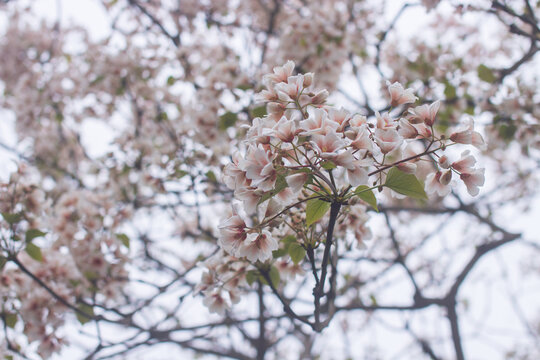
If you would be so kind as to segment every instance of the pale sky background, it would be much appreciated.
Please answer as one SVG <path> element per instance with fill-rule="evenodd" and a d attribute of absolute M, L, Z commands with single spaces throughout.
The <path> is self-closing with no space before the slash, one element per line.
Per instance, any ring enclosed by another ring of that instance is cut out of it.
<path fill-rule="evenodd" d="M 476 298 L 475 305 L 461 316 L 462 337 L 467 340 L 465 347 L 470 359 L 501 359 L 497 355 L 500 350 L 498 343 L 512 342 L 516 339 L 506 339 L 505 335 L 493 337 L 489 340 L 475 338 L 473 324 L 489 319 L 485 326 L 500 330 L 502 335 L 507 330 L 517 327 L 516 316 L 504 293 L 515 291 L 519 293 L 530 291 L 533 296 L 520 298 L 520 307 L 529 319 L 540 319 L 537 296 L 540 285 L 538 281 L 530 283 L 521 281 L 520 275 L 517 270 L 527 248 L 517 245 L 509 245 L 486 257 L 471 274 L 460 293 L 460 298 Z M 109 32 L 110 22 L 98 1 L 92 0 L 38 0 L 34 7 L 36 12 L 49 19 L 54 20 L 61 14 L 61 25 L 78 24 L 88 29 L 94 39 L 104 38 Z M 384 359 L 391 359 L 403 349 L 411 345 L 411 341 L 399 332 L 395 333 L 386 326 L 381 326 L 371 334 L 355 333 L 350 334 L 351 347 L 366 348 L 371 343 L 378 343 L 380 347 L 388 349 Z M 531 211 L 524 215 L 510 207 L 504 215 L 506 219 L 494 219 L 506 225 L 509 231 L 524 232 L 526 239 L 538 238 L 537 218 L 540 213 L 540 198 L 531 199 Z M 90 121 L 84 125 L 83 144 L 93 144 L 88 150 L 96 156 L 103 152 L 112 137 L 103 136 L 105 127 L 98 122 Z M 135 352 L 126 358 L 130 359 L 176 359 L 189 357 L 175 346 L 157 346 L 150 349 Z M 400 30 L 412 35 L 426 23 L 421 9 L 411 9 L 396 25 Z M 0 141 L 14 147 L 17 141 L 13 129 L 14 118 L 9 112 L 0 110 Z M 13 156 L 0 148 L 0 178 L 5 181 L 8 173 L 14 169 Z M 508 287 L 501 281 L 491 284 L 483 280 L 484 287 L 478 287 L 477 278 L 485 280 L 485 276 L 491 272 L 498 276 L 504 266 L 508 269 Z M 82 355 L 76 349 L 69 349 L 52 359 L 79 359 Z M 403 2 L 399 1 L 388 1 L 388 19 L 392 18 Z M 194 299 L 193 307 L 203 317 L 208 317 L 206 309 L 199 304 L 203 298 Z M 429 313 L 440 311 L 434 308 L 426 311 L 415 317 L 414 322 L 420 323 L 429 318 Z M 336 349 L 329 345 L 325 350 L 324 354 L 344 354 L 339 341 Z M 390 325 L 403 316 L 389 313 L 383 317 Z M 434 331 L 449 331 L 447 322 L 435 326 Z M 0 14 L 0 29 L 4 29 L 6 22 L 5 14 Z M 65 331 L 72 333 L 78 328 L 67 326 Z M 490 180 L 488 176 L 486 188 L 490 188 Z M 452 354 L 451 347 L 447 352 Z M 86 341 L 81 336 L 80 341 Z M 508 265 L 501 266 L 502 262 Z"/>

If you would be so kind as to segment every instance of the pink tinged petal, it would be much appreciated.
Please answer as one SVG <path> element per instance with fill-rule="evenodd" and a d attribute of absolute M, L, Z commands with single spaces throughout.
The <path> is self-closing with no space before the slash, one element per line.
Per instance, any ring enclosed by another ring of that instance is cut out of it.
<path fill-rule="evenodd" d="M 378 129 L 385 129 L 392 128 L 392 129 L 396 127 L 396 125 L 393 119 L 391 118 L 389 113 L 387 112 L 382 115 L 377 111 L 375 113 L 377 121 L 376 125 Z"/>
<path fill-rule="evenodd" d="M 437 193 L 440 196 L 444 196 L 448 195 L 451 190 L 450 186 L 441 183 L 440 179 L 441 179 L 442 174 L 439 170 L 435 173 L 430 173 L 426 178 L 426 184 L 425 182 L 426 192 L 429 194 Z"/>
<path fill-rule="evenodd" d="M 366 116 L 360 115 L 356 114 L 358 115 L 354 115 L 350 121 L 350 125 L 354 127 L 358 127 L 364 124 L 367 124 L 367 120 Z"/>
<path fill-rule="evenodd" d="M 332 108 L 328 111 L 329 118 L 330 120 L 335 122 L 341 125 L 345 122 L 350 118 L 350 114 L 344 109 L 342 108 L 338 109 Z"/>
<path fill-rule="evenodd" d="M 311 73 L 305 73 L 304 76 L 303 86 L 306 88 L 310 86 L 313 82 L 314 76 L 314 74 L 310 72 Z"/>
<path fill-rule="evenodd" d="M 400 118 L 398 131 L 401 136 L 406 139 L 415 139 L 418 135 L 418 130 L 412 125 L 407 121 L 403 119 L 401 119 Z"/>
<path fill-rule="evenodd" d="M 229 297 L 230 299 L 233 304 L 235 304 L 239 303 L 241 299 L 240 295 L 238 291 L 230 290 L 228 291 Z"/>
<path fill-rule="evenodd" d="M 396 82 L 387 87 L 390 94 L 391 100 L 391 105 L 392 107 L 408 103 L 413 103 L 418 99 L 414 95 L 412 89 L 409 88 L 405 90 L 401 84 Z"/>
<path fill-rule="evenodd" d="M 387 130 L 377 129 L 375 132 L 375 140 L 381 151 L 384 154 L 388 153 L 398 148 L 401 144 L 403 140 L 399 135 L 397 131 L 392 129 Z"/>
<path fill-rule="evenodd" d="M 276 193 L 275 199 L 282 205 L 287 205 L 291 203 L 294 199 L 294 195 L 293 191 L 289 188 L 285 188 L 277 194 Z"/>
<path fill-rule="evenodd" d="M 355 186 L 366 184 L 368 181 L 368 173 L 365 168 L 359 167 L 358 165 L 358 167 L 351 169 L 353 170 L 347 169 L 347 175 L 350 185 Z"/>
<path fill-rule="evenodd" d="M 475 164 L 476 163 L 476 159 L 471 155 L 469 150 L 465 150 L 461 155 L 461 158 L 457 161 L 451 164 L 452 168 L 453 168 L 459 172 L 469 172 Z"/>
<path fill-rule="evenodd" d="M 439 159 L 439 164 L 442 168 L 446 169 L 450 168 L 451 165 L 447 156 L 446 155 L 442 155 Z"/>
<path fill-rule="evenodd" d="M 401 163 L 397 165 L 397 168 L 402 171 L 406 173 L 413 174 L 416 172 L 417 166 L 416 164 L 409 162 L 404 162 L 406 163 Z"/>
<path fill-rule="evenodd" d="M 328 159 L 335 163 L 337 165 L 351 170 L 355 168 L 355 160 L 356 160 L 352 154 L 351 150 L 346 150 L 335 155 L 329 156 Z"/>
<path fill-rule="evenodd" d="M 234 255 L 241 244 L 242 244 L 246 237 L 245 229 L 246 225 L 243 219 L 239 215 L 234 215 L 219 225 L 220 235 L 218 239 L 219 246 L 228 253 Z"/>
<path fill-rule="evenodd" d="M 435 120 L 436 114 L 437 114 L 440 107 L 440 102 L 441 101 L 437 100 L 429 106 L 429 123 L 425 121 L 427 126 L 432 126 Z"/>
<path fill-rule="evenodd" d="M 424 138 L 430 138 L 432 137 L 432 133 L 431 128 L 424 124 L 425 123 L 421 123 L 416 125 L 415 126 L 420 136 Z"/>
<path fill-rule="evenodd" d="M 485 169 L 481 168 L 482 169 L 475 169 L 467 173 L 465 172 L 460 175 L 461 180 L 466 184 L 467 190 L 471 196 L 476 196 L 479 192 L 479 186 L 483 186 L 485 181 Z"/>
<path fill-rule="evenodd" d="M 288 185 L 294 193 L 297 193 L 301 191 L 303 187 L 309 176 L 309 174 L 305 173 L 300 173 L 296 174 L 290 175 L 286 177 L 286 181 Z"/>
<path fill-rule="evenodd" d="M 281 141 L 286 142 L 291 142 L 294 140 L 296 133 L 296 129 L 295 122 L 286 118 L 284 115 L 273 128 L 271 132 L 274 136 L 278 137 Z"/>
<path fill-rule="evenodd" d="M 203 304 L 208 307 L 209 311 L 213 313 L 217 313 L 221 315 L 223 315 L 225 311 L 225 310 L 229 308 L 229 306 L 219 291 L 215 291 L 211 293 L 206 295 L 203 301 Z"/>
<path fill-rule="evenodd" d="M 476 147 L 480 150 L 485 150 L 487 149 L 487 145 L 484 140 L 482 136 L 477 132 L 472 132 L 471 143 L 472 145 Z"/>
<path fill-rule="evenodd" d="M 368 131 L 366 126 L 365 125 L 361 127 L 360 127 L 355 139 L 351 142 L 351 146 L 355 149 L 360 150 L 364 149 L 370 151 L 372 151 L 373 147 L 373 143 L 369 137 L 369 131 Z"/>
<path fill-rule="evenodd" d="M 290 77 L 291 76 L 295 66 L 294 62 L 289 60 L 282 66 L 277 66 L 273 68 L 273 74 L 269 74 L 264 76 L 264 80 L 269 81 L 278 82 L 276 83 L 282 82 L 286 82 L 289 76 Z"/>
<path fill-rule="evenodd" d="M 268 231 L 264 230 L 260 233 L 253 233 L 248 235 L 244 243 L 241 247 L 238 252 L 238 256 L 245 257 L 251 262 L 261 261 L 262 262 L 272 258 L 272 251 L 277 250 L 278 246 L 277 242 Z"/>
<path fill-rule="evenodd" d="M 325 102 L 329 95 L 329 92 L 325 89 L 318 91 L 311 99 L 312 104 L 322 104 Z"/>
<path fill-rule="evenodd" d="M 240 189 L 235 192 L 235 197 L 243 202 L 244 207 L 245 211 L 249 214 L 254 214 L 256 210 L 258 203 L 261 199 L 261 195 L 257 192 L 251 189 Z"/>
<path fill-rule="evenodd" d="M 449 185 L 452 178 L 452 171 L 450 170 L 445 170 L 447 171 L 443 171 L 439 181 L 443 185 Z"/>

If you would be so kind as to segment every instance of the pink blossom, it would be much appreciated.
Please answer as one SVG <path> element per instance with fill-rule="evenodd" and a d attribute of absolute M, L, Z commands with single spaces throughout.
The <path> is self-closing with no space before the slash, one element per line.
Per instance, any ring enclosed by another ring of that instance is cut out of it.
<path fill-rule="evenodd" d="M 276 83 L 287 82 L 287 79 L 291 76 L 293 72 L 295 67 L 295 63 L 289 59 L 283 66 L 277 66 L 273 68 L 273 74 L 268 74 L 263 77 L 263 81 L 267 84 L 274 82 Z"/>
<path fill-rule="evenodd" d="M 252 188 L 248 188 L 244 187 L 236 190 L 234 194 L 237 199 L 243 202 L 244 208 L 247 213 L 250 214 L 256 213 L 255 212 L 258 204 L 261 198 L 262 194 L 260 191 L 257 191 Z"/>
<path fill-rule="evenodd" d="M 375 129 L 375 141 L 381 150 L 382 153 L 385 154 L 397 149 L 401 145 L 403 140 L 396 130 L 390 129 L 386 130 L 380 129 Z"/>
<path fill-rule="evenodd" d="M 368 173 L 365 168 L 364 168 L 360 166 L 356 166 L 351 169 L 347 169 L 347 177 L 350 185 L 355 186 L 366 184 L 368 180 Z"/>
<path fill-rule="evenodd" d="M 462 152 L 461 157 L 458 161 L 453 162 L 451 165 L 456 171 L 461 172 L 467 172 L 471 170 L 475 164 L 476 163 L 476 159 L 471 155 L 469 150 L 465 150 L 467 151 Z"/>
<path fill-rule="evenodd" d="M 408 139 L 415 139 L 418 135 L 419 134 L 417 129 L 407 121 L 404 119 L 400 119 L 399 122 L 398 132 L 403 138 Z"/>
<path fill-rule="evenodd" d="M 303 187 L 309 176 L 309 174 L 303 172 L 295 174 L 291 175 L 290 175 L 286 177 L 286 181 L 289 187 L 293 192 L 293 193 L 297 193 L 301 191 Z"/>
<path fill-rule="evenodd" d="M 218 242 L 222 249 L 228 253 L 234 255 L 240 246 L 246 238 L 246 225 L 244 220 L 238 215 L 234 215 L 219 225 L 220 235 L 218 239 Z"/>
<path fill-rule="evenodd" d="M 479 191 L 479 186 L 483 186 L 485 181 L 485 168 L 479 169 L 472 169 L 467 172 L 463 172 L 460 174 L 460 178 L 465 184 L 470 195 L 474 196 L 478 195 Z"/>
<path fill-rule="evenodd" d="M 311 99 L 311 103 L 315 105 L 319 104 L 323 104 L 325 102 L 329 95 L 329 92 L 325 89 L 318 91 Z"/>
<path fill-rule="evenodd" d="M 330 129 L 337 129 L 337 123 L 331 122 L 328 118 L 328 114 L 325 110 L 321 109 L 313 109 L 308 118 L 300 122 L 300 128 L 304 130 L 299 134 L 305 136 L 315 134 L 320 134 L 324 135 Z"/>
<path fill-rule="evenodd" d="M 223 315 L 225 311 L 229 308 L 229 305 L 218 289 L 210 293 L 206 294 L 203 300 L 203 304 L 208 308 L 210 312 L 219 314 Z"/>
<path fill-rule="evenodd" d="M 426 125 L 430 127 L 434 124 L 435 118 L 440 106 L 440 101 L 438 100 L 428 106 L 427 104 L 419 106 L 409 110 L 410 115 L 409 120 L 412 123 L 422 123 L 422 122 Z"/>
<path fill-rule="evenodd" d="M 467 144 L 471 144 L 481 150 L 483 150 L 487 147 L 482 136 L 478 132 L 474 131 L 474 121 L 472 118 L 468 118 L 463 126 L 450 135 L 450 140 L 451 140 L 457 143 Z"/>
<path fill-rule="evenodd" d="M 246 181 L 245 172 L 239 168 L 240 156 L 238 152 L 235 152 L 232 156 L 232 162 L 226 165 L 223 170 L 223 181 L 232 191 L 241 186 L 244 186 Z"/>
<path fill-rule="evenodd" d="M 255 187 L 263 191 L 269 191 L 273 189 L 277 176 L 277 175 L 272 162 L 275 155 L 268 150 L 266 150 L 259 144 L 256 148 L 250 146 L 245 159 L 241 162 L 241 167 L 245 169 L 246 173 L 246 178 L 252 180 L 251 186 Z"/>
<path fill-rule="evenodd" d="M 282 82 L 275 85 L 276 92 L 278 96 L 279 100 L 287 102 L 294 101 L 298 98 L 303 88 L 304 80 L 304 75 L 297 75 L 295 76 L 289 76 L 286 83 Z"/>
<path fill-rule="evenodd" d="M 295 121 L 287 118 L 284 115 L 274 126 L 271 131 L 272 135 L 273 135 L 280 139 L 281 141 L 289 143 L 293 141 L 297 133 L 296 128 Z"/>
<path fill-rule="evenodd" d="M 451 170 L 447 170 L 443 172 L 439 171 L 429 174 L 426 178 L 425 187 L 426 185 L 426 192 L 429 194 L 437 193 L 440 196 L 445 196 L 449 194 L 452 188 L 449 185 L 452 175 Z"/>
<path fill-rule="evenodd" d="M 349 112 L 342 108 L 338 109 L 332 108 L 328 111 L 328 116 L 330 120 L 338 124 L 339 124 L 339 129 L 344 129 L 347 124 L 348 124 L 351 117 Z"/>
<path fill-rule="evenodd" d="M 278 248 L 278 243 L 267 230 L 263 230 L 259 233 L 253 233 L 249 234 L 244 242 L 238 251 L 238 257 L 246 257 L 250 262 L 254 262 L 259 261 L 263 262 L 272 258 L 272 251 L 277 250 Z"/>
<path fill-rule="evenodd" d="M 373 147 L 373 143 L 369 137 L 370 134 L 366 124 L 364 124 L 358 128 L 355 136 L 353 140 L 350 145 L 355 149 L 360 150 L 364 149 L 370 151 L 372 151 Z"/>
<path fill-rule="evenodd" d="M 375 113 L 377 121 L 376 125 L 378 129 L 393 129 L 397 126 L 393 119 L 391 118 L 389 113 L 387 112 L 382 114 L 382 116 L 377 110 Z"/>
<path fill-rule="evenodd" d="M 392 107 L 394 107 L 403 104 L 410 103 L 414 103 L 418 98 L 414 95 L 413 90 L 409 88 L 405 90 L 401 84 L 397 82 L 395 82 L 387 87 L 391 97 L 391 101 L 390 103 Z"/>

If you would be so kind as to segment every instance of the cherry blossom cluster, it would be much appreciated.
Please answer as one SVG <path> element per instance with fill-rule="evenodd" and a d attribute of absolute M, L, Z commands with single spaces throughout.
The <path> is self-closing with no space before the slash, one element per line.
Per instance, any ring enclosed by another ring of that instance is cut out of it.
<path fill-rule="evenodd" d="M 21 164 L 6 183 L 0 183 L 0 211 L 2 215 L 0 222 L 0 290 L 2 297 L 0 301 L 2 316 L 9 319 L 9 328 L 23 328 L 27 344 L 38 343 L 37 352 L 44 358 L 49 358 L 51 354 L 60 350 L 66 341 L 58 330 L 63 327 L 68 313 L 81 308 L 89 315 L 93 315 L 89 303 L 96 300 L 106 303 L 118 298 L 128 278 L 125 265 L 128 260 L 126 236 L 117 232 L 118 227 L 131 213 L 126 209 L 118 209 L 111 196 L 88 191 L 69 189 L 53 203 L 39 184 L 39 177 L 35 169 Z M 64 299 L 65 303 L 57 300 L 53 294 Z M 46 286 L 37 285 L 38 280 Z"/>
<path fill-rule="evenodd" d="M 472 118 L 448 135 L 436 131 L 436 120 L 440 105 L 439 101 L 416 106 L 412 105 L 418 100 L 411 89 L 406 89 L 399 83 L 388 85 L 389 107 L 382 113 L 377 112 L 372 121 L 360 114 L 353 114 L 342 108 L 327 105 L 328 90 L 313 89 L 313 73 L 294 75 L 295 64 L 290 60 L 284 65 L 276 68 L 262 80 L 266 88 L 259 93 L 258 98 L 267 104 L 267 116 L 255 119 L 247 131 L 243 151 L 236 152 L 223 171 L 223 181 L 234 193 L 233 215 L 220 224 L 219 246 L 230 256 L 254 265 L 267 264 L 280 257 L 284 238 L 293 236 L 294 242 L 305 249 L 320 242 L 308 229 L 314 225 L 321 233 L 323 213 L 313 215 L 313 203 L 318 200 L 329 203 L 351 204 L 357 203 L 356 194 L 362 200 L 358 207 L 352 206 L 350 212 L 358 244 L 371 235 L 365 224 L 367 220 L 366 205 L 377 206 L 362 194 L 387 187 L 402 195 L 410 195 L 393 184 L 393 180 L 385 180 L 391 170 L 425 180 L 425 189 L 428 194 L 447 195 L 454 184 L 453 177 L 462 179 L 471 195 L 478 195 L 478 187 L 484 184 L 484 169 L 473 168 L 476 161 L 469 151 L 463 152 L 461 159 L 451 162 L 445 152 L 448 147 L 459 144 L 471 144 L 481 149 L 485 145 L 481 135 L 475 131 Z"/>

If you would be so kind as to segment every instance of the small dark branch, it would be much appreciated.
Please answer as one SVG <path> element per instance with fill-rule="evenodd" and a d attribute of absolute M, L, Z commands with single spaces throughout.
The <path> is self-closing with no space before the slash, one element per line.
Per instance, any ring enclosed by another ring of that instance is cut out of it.
<path fill-rule="evenodd" d="M 458 318 L 457 316 L 455 300 L 447 305 L 447 316 L 450 322 L 451 327 L 452 339 L 453 342 L 457 360 L 464 360 L 465 358 L 463 350 L 461 338 L 459 328 Z"/>
<path fill-rule="evenodd" d="M 311 267 L 313 276 L 314 276 L 315 282 L 315 286 L 316 288 L 319 284 L 319 279 L 315 261 L 314 250 L 311 246 L 308 246 L 306 250 L 307 255 L 310 262 Z"/>
<path fill-rule="evenodd" d="M 384 78 L 386 78 L 382 72 L 380 68 L 380 56 L 381 48 L 389 32 L 392 30 L 399 19 L 408 7 L 412 6 L 414 4 L 405 3 L 400 9 L 393 19 L 388 27 L 380 36 L 379 42 L 376 44 L 376 48 L 375 65 L 380 74 Z"/>
<path fill-rule="evenodd" d="M 310 322 L 306 316 L 301 316 L 295 313 L 289 305 L 289 301 L 282 296 L 276 288 L 272 282 L 267 270 L 261 269 L 259 267 L 259 271 L 269 285 L 274 295 L 276 295 L 283 306 L 284 312 L 292 318 L 300 321 L 312 327 L 314 326 Z"/>
<path fill-rule="evenodd" d="M 259 280 L 257 290 L 259 310 L 259 335 L 258 339 L 256 343 L 257 353 L 257 360 L 264 360 L 265 354 L 267 349 L 265 329 L 266 318 L 265 317 L 264 293 L 262 284 Z"/>
<path fill-rule="evenodd" d="M 534 16 L 534 12 L 531 11 L 531 15 L 529 16 L 524 15 L 516 13 L 516 12 L 507 6 L 503 4 L 498 1 L 492 1 L 492 8 L 500 10 L 514 17 L 518 18 L 523 22 L 528 24 L 531 25 L 535 32 L 539 32 L 540 30 L 536 21 L 535 20 Z M 529 6 L 530 11 L 530 4 L 528 4 L 528 1 L 524 1 Z"/>
<path fill-rule="evenodd" d="M 350 51 L 348 58 L 349 56 L 349 61 L 351 64 L 357 83 L 364 98 L 364 102 L 363 106 L 366 110 L 367 112 L 366 116 L 371 116 L 375 115 L 375 111 L 373 109 L 370 105 L 369 98 L 366 90 L 360 77 L 360 72 L 357 65 L 355 64 L 354 59 L 354 54 Z M 358 104 L 360 103 L 358 102 L 354 101 Z"/>
<path fill-rule="evenodd" d="M 348 311 L 352 310 L 373 311 L 403 311 L 420 310 L 428 307 L 433 305 L 444 306 L 446 305 L 445 299 L 435 298 L 423 298 L 419 299 L 415 299 L 413 305 L 368 305 L 364 304 L 360 301 L 356 301 L 349 304 L 345 306 L 336 307 L 336 311 Z"/>
<path fill-rule="evenodd" d="M 511 66 L 507 68 L 500 70 L 499 74 L 499 78 L 497 80 L 498 83 L 502 83 L 503 79 L 518 69 L 520 66 L 529 61 L 535 56 L 539 49 L 537 45 L 535 40 L 531 40 L 530 48 L 527 53 L 526 53 L 517 61 Z"/>
<path fill-rule="evenodd" d="M 274 0 L 274 6 L 271 11 L 270 14 L 269 22 L 268 27 L 266 31 L 266 38 L 263 44 L 260 63 L 263 64 L 266 56 L 268 45 L 269 40 L 271 35 L 273 34 L 276 20 L 278 14 L 280 10 L 280 0 Z"/>
<path fill-rule="evenodd" d="M 422 352 L 426 354 L 431 360 L 441 360 L 435 353 L 427 340 L 419 337 L 410 329 L 408 321 L 405 327 L 405 328 L 415 340 L 421 348 Z"/>
<path fill-rule="evenodd" d="M 521 234 L 505 233 L 501 240 L 494 241 L 483 244 L 477 247 L 474 255 L 465 266 L 457 277 L 448 294 L 446 299 L 455 299 L 458 292 L 459 288 L 478 261 L 486 254 L 491 251 L 499 247 L 517 239 L 521 237 Z"/>
<path fill-rule="evenodd" d="M 16 264 L 20 270 L 31 278 L 51 295 L 55 299 L 78 314 L 88 319 L 96 320 L 97 321 L 103 318 L 100 316 L 96 316 L 88 314 L 70 303 L 55 292 L 46 284 L 39 278 L 35 275 L 28 269 L 14 256 L 9 258 L 9 260 Z"/>
<path fill-rule="evenodd" d="M 315 307 L 315 331 L 322 331 L 320 320 L 320 300 L 324 294 L 324 290 L 325 282 L 327 274 L 328 262 L 329 262 L 335 224 L 341 207 L 341 203 L 337 202 L 332 202 L 330 210 L 330 217 L 328 226 L 325 246 L 321 268 L 321 273 L 319 285 L 313 290 Z"/>
<path fill-rule="evenodd" d="M 393 226 L 391 224 L 388 213 L 384 212 L 385 219 L 390 233 L 390 237 L 394 248 L 396 252 L 396 257 L 395 261 L 401 265 L 406 272 L 415 290 L 415 298 L 423 298 L 419 287 L 418 286 L 413 274 L 406 264 L 405 262 L 405 258 L 402 253 L 400 249 L 399 244 L 396 237 Z"/>
<path fill-rule="evenodd" d="M 171 40 L 176 47 L 179 47 L 180 43 L 180 36 L 178 35 L 173 35 L 166 30 L 161 22 L 155 17 L 143 6 L 137 1 L 135 0 L 128 0 L 129 4 L 133 5 L 134 6 L 141 11 L 144 15 L 148 17 L 154 25 L 158 27 L 163 34 Z"/>

